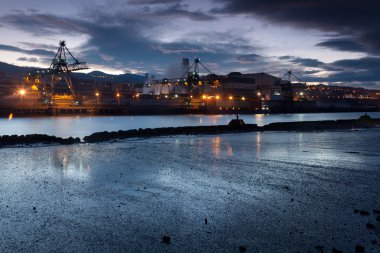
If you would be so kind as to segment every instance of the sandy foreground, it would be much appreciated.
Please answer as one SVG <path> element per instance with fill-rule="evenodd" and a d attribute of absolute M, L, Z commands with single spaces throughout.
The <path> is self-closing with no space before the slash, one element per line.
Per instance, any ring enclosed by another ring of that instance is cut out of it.
<path fill-rule="evenodd" d="M 278 132 L 166 137 L 128 140 L 110 143 L 21 148 L 0 148 L 0 252 L 245 252 L 313 252 L 354 252 L 363 249 L 367 252 L 380 252 L 380 128 L 355 131 L 338 131 L 314 133 Z M 170 243 L 164 243 L 162 238 L 170 235 Z"/>

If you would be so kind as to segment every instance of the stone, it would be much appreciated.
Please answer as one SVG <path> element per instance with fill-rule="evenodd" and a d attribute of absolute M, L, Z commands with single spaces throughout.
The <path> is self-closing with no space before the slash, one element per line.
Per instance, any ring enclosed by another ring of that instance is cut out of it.
<path fill-rule="evenodd" d="M 376 228 L 373 224 L 369 223 L 367 223 L 366 226 L 368 229 L 372 230 Z"/>
<path fill-rule="evenodd" d="M 365 252 L 365 248 L 363 246 L 359 245 L 358 244 L 355 248 L 355 252 L 358 253 L 364 253 Z"/>
<path fill-rule="evenodd" d="M 166 244 L 170 244 L 171 240 L 171 237 L 166 235 L 165 234 L 162 238 L 162 242 Z"/>
<path fill-rule="evenodd" d="M 244 246 L 240 246 L 238 247 L 240 252 L 246 252 L 246 247 Z"/>

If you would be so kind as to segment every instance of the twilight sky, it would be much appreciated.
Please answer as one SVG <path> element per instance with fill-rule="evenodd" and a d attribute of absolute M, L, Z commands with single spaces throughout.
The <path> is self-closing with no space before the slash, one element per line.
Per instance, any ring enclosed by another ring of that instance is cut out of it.
<path fill-rule="evenodd" d="M 193 58 L 200 57 L 202 62 L 217 74 L 226 74 L 232 71 L 239 71 L 245 73 L 264 72 L 281 77 L 290 69 L 304 81 L 357 86 L 380 89 L 380 1 L 372 0 L 324 0 L 314 1 L 292 0 L 131 0 L 69 0 L 63 1 L 31 0 L 2 0 L 0 11 L 0 61 L 22 66 L 48 67 L 57 49 L 59 40 L 66 40 L 68 47 L 76 57 L 89 63 L 92 70 L 100 70 L 110 73 L 152 73 L 162 77 L 176 75 L 177 66 L 183 57 Z"/>

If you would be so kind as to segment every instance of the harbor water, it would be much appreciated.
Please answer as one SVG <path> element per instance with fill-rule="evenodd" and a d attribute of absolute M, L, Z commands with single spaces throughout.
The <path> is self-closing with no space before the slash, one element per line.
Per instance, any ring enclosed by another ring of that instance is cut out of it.
<path fill-rule="evenodd" d="M 13 118 L 0 118 L 0 135 L 13 135 L 42 134 L 53 135 L 66 138 L 71 136 L 82 138 L 95 132 L 125 130 L 143 128 L 175 127 L 186 126 L 226 125 L 236 115 L 189 115 L 131 116 L 80 116 L 38 117 L 18 117 L 14 114 Z M 239 115 L 247 123 L 262 126 L 270 123 L 277 122 L 310 121 L 348 119 L 356 119 L 362 115 L 362 112 L 355 112 L 351 113 L 321 113 L 299 114 L 259 114 Z M 371 112 L 367 114 L 375 118 L 380 118 L 380 112 Z"/>

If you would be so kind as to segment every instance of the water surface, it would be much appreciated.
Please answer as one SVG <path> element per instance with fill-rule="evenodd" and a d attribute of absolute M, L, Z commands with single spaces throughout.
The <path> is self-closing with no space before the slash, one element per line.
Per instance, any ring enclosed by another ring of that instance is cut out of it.
<path fill-rule="evenodd" d="M 43 134 L 53 135 L 61 137 L 78 137 L 82 138 L 95 132 L 125 130 L 143 128 L 174 127 L 182 126 L 215 125 L 226 125 L 235 115 L 177 115 L 143 116 L 70 116 L 48 117 L 28 117 L 18 118 L 16 114 L 11 121 L 4 118 L 0 119 L 0 135 L 8 135 Z M 358 111 L 353 113 L 324 113 L 302 114 L 253 114 L 240 116 L 246 123 L 255 124 L 262 126 L 274 122 L 307 121 L 344 119 L 355 119 L 364 114 Z M 370 112 L 369 116 L 380 118 L 380 112 Z"/>

